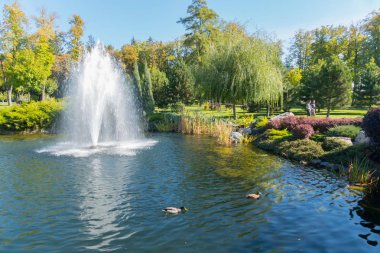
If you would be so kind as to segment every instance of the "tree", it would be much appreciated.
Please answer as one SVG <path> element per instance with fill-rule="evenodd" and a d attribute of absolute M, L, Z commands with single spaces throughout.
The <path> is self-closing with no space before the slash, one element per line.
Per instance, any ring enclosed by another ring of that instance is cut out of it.
<path fill-rule="evenodd" d="M 3 80 L 3 84 L 7 92 L 8 105 L 12 105 L 12 91 L 15 83 L 10 74 L 15 65 L 19 61 L 17 52 L 25 47 L 27 39 L 26 36 L 25 27 L 27 23 L 27 19 L 24 13 L 16 2 L 12 3 L 14 4 L 4 6 L 3 15 L 4 18 L 1 24 L 0 35 L 0 70 L 2 73 Z"/>
<path fill-rule="evenodd" d="M 209 42 L 213 40 L 218 34 L 219 30 L 217 26 L 218 18 L 218 14 L 213 11 L 212 9 L 208 8 L 206 0 L 193 0 L 192 4 L 188 7 L 187 12 L 188 16 L 180 19 L 177 23 L 180 23 L 184 25 L 187 32 L 185 35 L 184 46 L 189 48 L 189 57 L 190 62 L 198 62 L 207 49 Z"/>
<path fill-rule="evenodd" d="M 303 85 L 305 100 L 316 99 L 319 106 L 327 108 L 327 117 L 329 117 L 331 111 L 337 107 L 343 107 L 349 105 L 351 97 L 352 85 L 352 78 L 349 69 L 343 61 L 337 57 L 334 56 L 325 60 L 321 60 L 316 64 L 308 68 L 305 72 L 304 78 L 302 80 Z"/>
<path fill-rule="evenodd" d="M 284 105 L 283 105 L 285 111 L 289 111 L 291 107 L 295 105 L 297 103 L 299 90 L 300 88 L 300 84 L 302 77 L 302 70 L 297 67 L 287 70 L 284 76 L 284 83 L 283 81 L 284 89 L 284 99 L 283 97 Z"/>
<path fill-rule="evenodd" d="M 372 12 L 364 21 L 363 27 L 364 33 L 367 37 L 366 42 L 365 40 L 365 45 L 368 57 L 367 56 L 368 60 L 373 57 L 375 62 L 379 67 L 380 65 L 380 12 Z"/>
<path fill-rule="evenodd" d="M 152 90 L 152 84 L 149 70 L 148 66 L 146 62 L 145 61 L 142 65 L 142 72 L 143 70 L 142 79 L 142 102 L 145 113 L 149 114 L 153 112 L 154 112 L 154 100 Z"/>
<path fill-rule="evenodd" d="M 82 53 L 84 48 L 83 44 L 81 41 L 84 31 L 84 22 L 80 16 L 78 15 L 73 15 L 73 16 L 69 22 L 70 26 L 71 25 L 69 33 L 70 40 L 69 43 L 69 50 L 71 57 L 72 60 L 77 61 Z"/>
<path fill-rule="evenodd" d="M 264 103 L 268 105 L 278 102 L 283 92 L 282 76 L 280 68 L 280 54 L 279 45 L 266 40 L 257 36 L 248 36 L 243 27 L 233 23 L 226 26 L 223 32 L 222 38 L 211 46 L 202 59 L 201 64 L 196 68 L 197 86 L 203 90 L 204 97 L 208 99 L 213 99 L 217 101 L 231 102 L 233 105 L 234 118 L 236 119 L 236 111 L 235 107 L 236 103 L 243 102 Z"/>
<path fill-rule="evenodd" d="M 363 71 L 362 75 L 360 88 L 358 89 L 359 93 L 360 101 L 358 101 L 360 105 L 363 105 L 368 107 L 371 108 L 371 106 L 375 104 L 379 101 L 380 97 L 380 67 L 376 65 L 374 58 L 372 58 L 369 63 L 367 63 L 364 70 Z"/>
<path fill-rule="evenodd" d="M 179 102 L 182 102 L 189 105 L 192 101 L 192 92 L 194 85 L 194 78 L 190 69 L 183 59 L 177 59 L 168 71 L 167 75 L 169 82 L 169 89 L 168 96 L 172 104 Z"/>
<path fill-rule="evenodd" d="M 35 78 L 37 82 L 34 88 L 35 90 L 40 91 L 41 95 L 40 99 L 45 101 L 45 92 L 48 78 L 51 74 L 51 70 L 53 66 L 54 62 L 54 50 L 51 46 L 50 42 L 54 40 L 55 35 L 54 28 L 54 24 L 55 16 L 53 15 L 48 16 L 43 9 L 39 17 L 35 18 L 36 22 L 37 30 L 36 34 L 33 36 L 35 41 L 34 46 L 35 59 L 33 67 L 36 76 Z M 51 84 L 51 82 L 48 83 Z"/>
<path fill-rule="evenodd" d="M 165 73 L 156 68 L 152 68 L 151 71 L 152 90 L 155 103 L 158 107 L 163 108 L 167 107 L 170 103 L 170 100 L 168 95 L 169 93 L 169 81 Z"/>
<path fill-rule="evenodd" d="M 309 64 L 310 64 L 312 51 L 311 53 L 311 50 L 312 36 L 311 32 L 300 30 L 295 35 L 293 39 L 292 45 L 290 46 L 289 53 L 287 57 L 287 61 L 288 65 L 297 67 L 302 70 L 306 69 Z"/>
<path fill-rule="evenodd" d="M 348 30 L 348 41 L 347 50 L 344 56 L 346 62 L 351 71 L 353 79 L 353 98 L 352 104 L 357 105 L 360 98 L 360 74 L 362 71 L 363 67 L 367 61 L 364 53 L 363 46 L 366 39 L 365 35 L 361 34 L 360 27 L 353 25 L 352 24 Z"/>
<path fill-rule="evenodd" d="M 132 79 L 134 87 L 135 92 L 137 96 L 139 102 L 141 102 L 142 94 L 141 82 L 140 77 L 138 64 L 136 61 L 133 66 Z"/>
<path fill-rule="evenodd" d="M 139 58 L 138 50 L 137 50 L 136 46 L 132 45 L 123 45 L 121 49 L 119 55 L 120 53 L 120 58 L 122 63 L 123 63 L 125 69 L 127 70 L 131 70 Z"/>

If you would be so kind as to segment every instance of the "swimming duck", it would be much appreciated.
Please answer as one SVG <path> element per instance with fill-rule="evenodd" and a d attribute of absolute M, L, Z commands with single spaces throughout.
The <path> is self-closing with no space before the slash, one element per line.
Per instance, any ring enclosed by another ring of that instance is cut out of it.
<path fill-rule="evenodd" d="M 261 196 L 261 192 L 257 192 L 259 193 L 255 193 L 246 195 L 246 198 L 251 199 L 259 199 Z"/>
<path fill-rule="evenodd" d="M 162 210 L 163 211 L 170 214 L 177 214 L 182 212 L 186 212 L 188 209 L 184 207 L 177 208 L 175 207 L 167 207 Z"/>

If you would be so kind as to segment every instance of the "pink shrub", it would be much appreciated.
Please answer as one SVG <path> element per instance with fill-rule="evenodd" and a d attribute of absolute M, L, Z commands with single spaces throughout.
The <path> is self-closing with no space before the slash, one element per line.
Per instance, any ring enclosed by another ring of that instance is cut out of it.
<path fill-rule="evenodd" d="M 291 131 L 296 139 L 308 139 L 314 134 L 314 130 L 312 126 L 308 124 L 299 124 L 301 125 L 297 125 L 292 128 Z"/>

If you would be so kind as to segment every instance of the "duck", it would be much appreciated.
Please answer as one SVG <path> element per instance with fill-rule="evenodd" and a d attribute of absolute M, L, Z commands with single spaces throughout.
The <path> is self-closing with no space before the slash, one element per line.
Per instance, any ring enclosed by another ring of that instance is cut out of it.
<path fill-rule="evenodd" d="M 246 198 L 251 199 L 259 199 L 260 198 L 262 193 L 260 192 L 256 193 L 248 194 L 247 193 Z"/>
<path fill-rule="evenodd" d="M 167 207 L 162 210 L 162 211 L 167 213 L 170 214 L 178 214 L 182 212 L 186 212 L 188 209 L 184 207 L 176 208 L 178 207 Z"/>

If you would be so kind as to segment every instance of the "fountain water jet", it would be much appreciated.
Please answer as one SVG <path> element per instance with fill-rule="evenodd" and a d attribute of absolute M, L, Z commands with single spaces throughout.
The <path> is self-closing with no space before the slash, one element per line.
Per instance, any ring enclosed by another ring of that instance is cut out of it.
<path fill-rule="evenodd" d="M 142 137 L 142 132 L 138 115 L 132 91 L 131 85 L 127 83 L 122 72 L 119 68 L 113 61 L 111 57 L 99 42 L 90 52 L 87 52 L 75 72 L 72 79 L 69 91 L 70 102 L 66 117 L 66 121 L 64 129 L 69 130 L 69 134 L 71 141 L 92 146 L 96 146 L 101 142 L 119 142 L 137 139 Z"/>
<path fill-rule="evenodd" d="M 108 152 L 120 154 L 131 154 L 131 150 L 143 148 L 154 144 L 154 141 L 148 140 L 144 138 L 143 131 L 140 122 L 139 115 L 131 83 L 126 80 L 125 75 L 104 48 L 102 44 L 97 43 L 97 45 L 85 54 L 82 60 L 79 64 L 73 71 L 68 92 L 67 93 L 69 103 L 63 118 L 63 131 L 67 139 L 63 142 L 56 145 L 48 149 L 40 150 L 40 152 L 50 152 L 57 155 L 64 155 L 85 156 L 99 152 Z"/>

